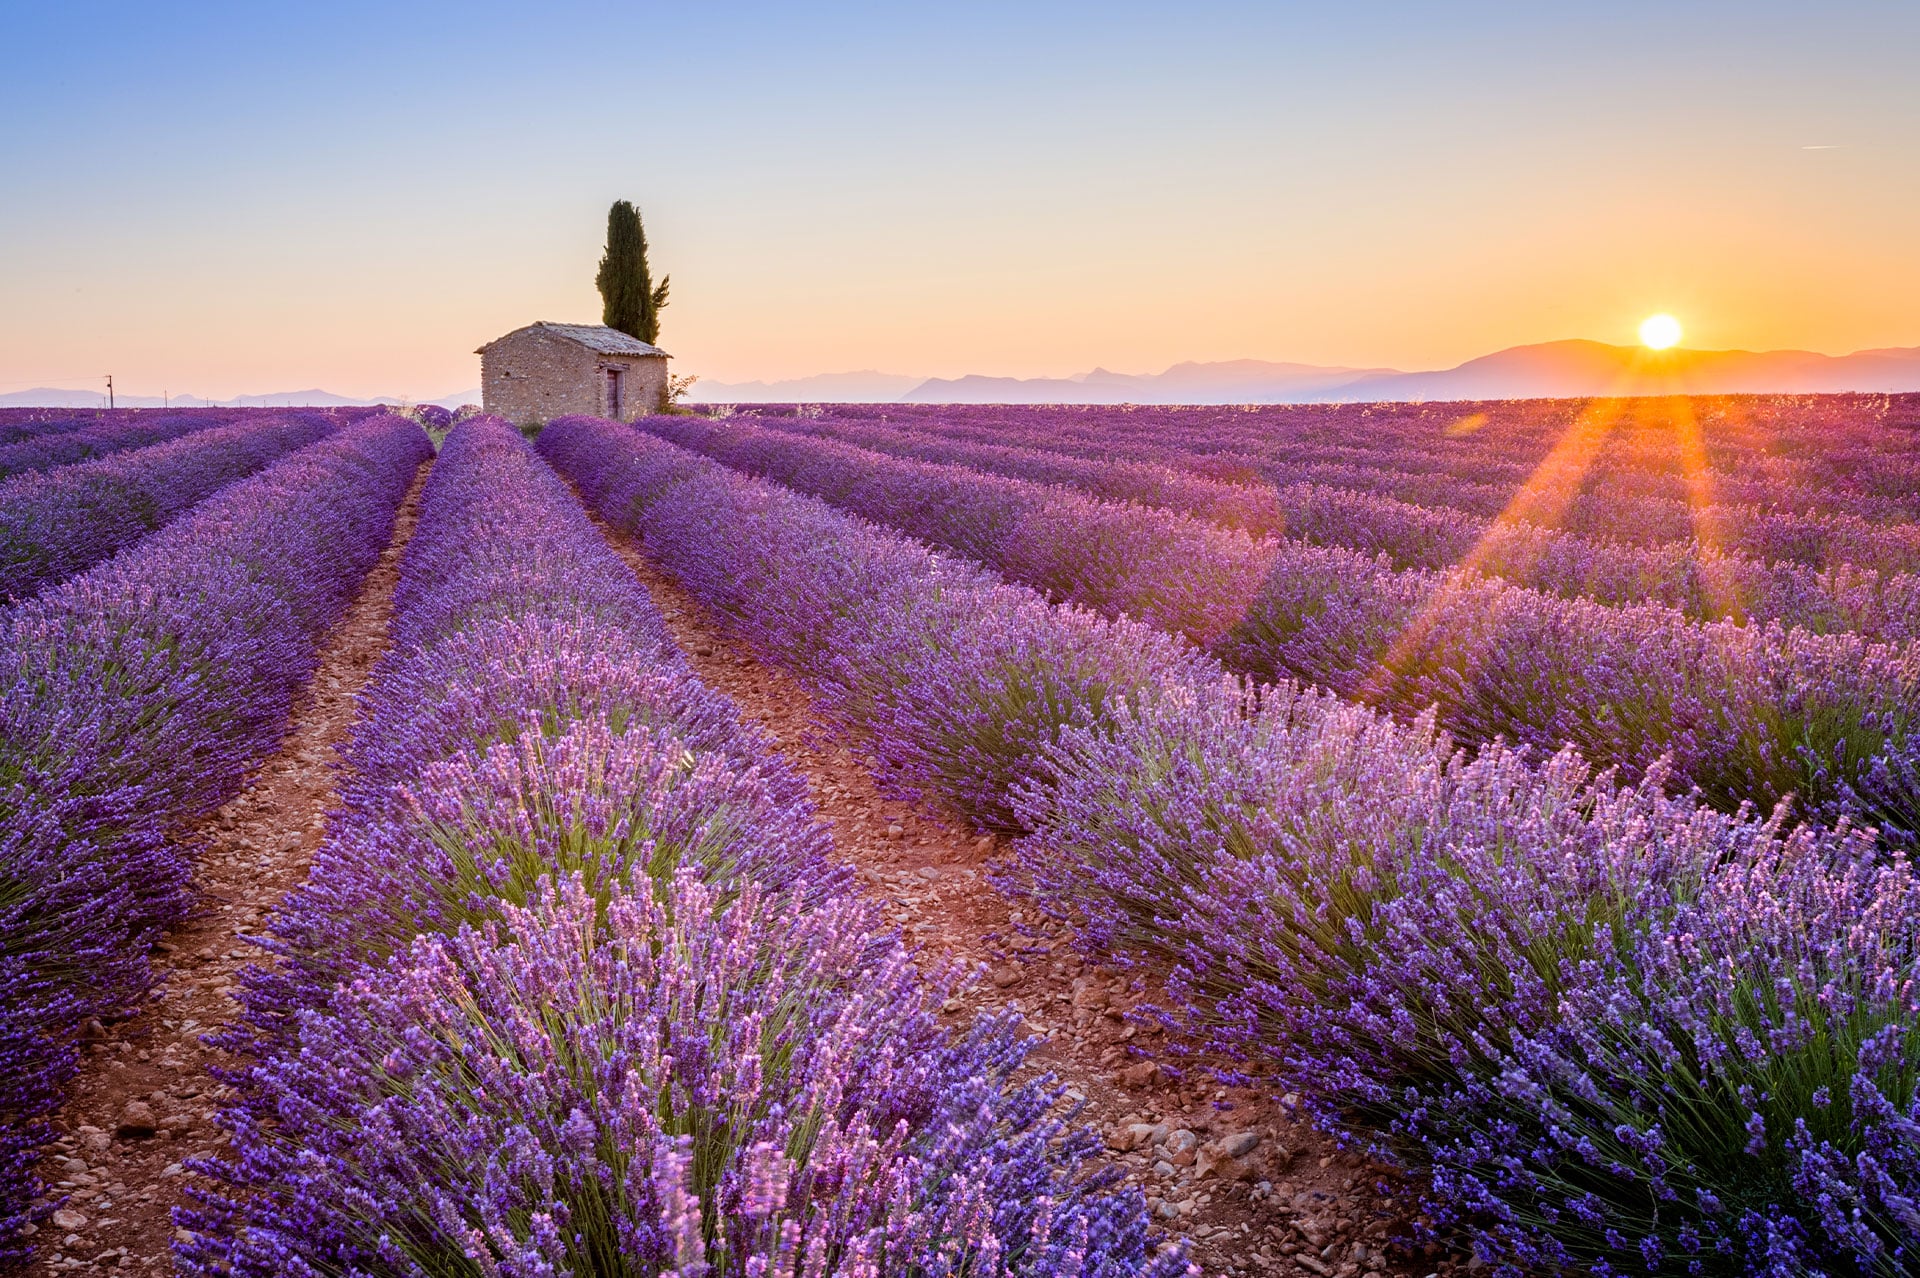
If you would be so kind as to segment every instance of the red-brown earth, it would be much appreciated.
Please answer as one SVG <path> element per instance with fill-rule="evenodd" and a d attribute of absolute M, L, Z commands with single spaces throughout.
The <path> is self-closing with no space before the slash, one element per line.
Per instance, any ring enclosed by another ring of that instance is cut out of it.
<path fill-rule="evenodd" d="M 196 850 L 197 911 L 159 943 L 154 963 L 160 982 L 140 1014 L 111 1025 L 90 1024 L 81 1074 L 56 1123 L 61 1135 L 42 1163 L 42 1176 L 68 1201 L 39 1232 L 40 1247 L 27 1273 L 45 1275 L 97 1268 L 162 1272 L 172 1270 L 172 1207 L 184 1204 L 185 1161 L 217 1152 L 226 1139 L 211 1120 L 224 1092 L 208 1071 L 224 1058 L 201 1040 L 235 1016 L 235 972 L 262 954 L 247 942 L 286 893 L 304 880 L 333 798 L 335 751 L 354 721 L 356 696 L 384 648 L 399 554 L 417 519 L 423 469 L 401 507 L 393 539 L 323 648 L 318 669 L 298 701 L 288 734 L 239 795 L 180 838 Z"/>
<path fill-rule="evenodd" d="M 929 962 L 959 961 L 980 971 L 947 1007 L 956 1020 L 979 1011 L 1016 1010 L 1046 1043 L 1033 1057 L 1036 1066 L 1057 1075 L 1129 1179 L 1145 1192 L 1159 1230 L 1185 1239 L 1206 1274 L 1304 1274 L 1319 1278 L 1446 1274 L 1466 1263 L 1435 1248 L 1405 1249 L 1390 1240 L 1410 1234 L 1411 1194 L 1393 1191 L 1394 1178 L 1355 1154 L 1345 1153 L 1261 1092 L 1215 1085 L 1201 1061 L 1181 1060 L 1177 1078 L 1163 1030 L 1128 1011 L 1148 995 L 1132 976 L 1082 961 L 1063 929 L 988 885 L 1011 845 L 976 833 L 952 812 L 886 797 L 860 744 L 826 728 L 800 682 L 760 661 L 721 628 L 699 603 L 602 524 L 666 616 L 669 631 L 703 681 L 729 698 L 777 742 L 781 753 L 805 776 L 820 817 L 831 827 L 837 851 Z"/>
<path fill-rule="evenodd" d="M 805 779 L 839 852 L 929 963 L 958 961 L 974 972 L 946 1007 L 956 1021 L 980 1011 L 1016 1010 L 1043 1042 L 1033 1066 L 1056 1075 L 1130 1181 L 1143 1189 L 1162 1238 L 1183 1238 L 1205 1273 L 1417 1278 L 1461 1267 L 1461 1257 L 1393 1245 L 1407 1230 L 1411 1199 L 1382 1170 L 1340 1150 L 1258 1091 L 1217 1086 L 1199 1063 L 1168 1052 L 1165 1031 L 1131 1010 L 1149 995 L 1136 977 L 1083 961 L 1063 929 L 988 885 L 1009 848 L 1003 840 L 977 834 L 951 813 L 886 796 L 857 740 L 827 731 L 800 683 L 756 659 L 619 535 L 614 543 L 653 595 L 697 674 L 766 730 Z M 335 751 L 353 724 L 356 697 L 384 648 L 399 555 L 418 517 L 418 480 L 402 508 L 392 543 L 328 642 L 282 746 L 239 796 L 184 837 L 196 847 L 200 909 L 158 947 L 162 983 L 141 1015 L 91 1029 L 83 1069 L 42 1169 L 68 1200 L 27 1272 L 38 1275 L 104 1268 L 161 1272 L 171 1267 L 171 1208 L 183 1204 L 186 1160 L 219 1152 L 225 1138 L 211 1120 L 223 1094 L 208 1068 L 227 1062 L 202 1039 L 235 1016 L 235 971 L 261 955 L 245 941 L 304 876 L 333 801 Z"/>

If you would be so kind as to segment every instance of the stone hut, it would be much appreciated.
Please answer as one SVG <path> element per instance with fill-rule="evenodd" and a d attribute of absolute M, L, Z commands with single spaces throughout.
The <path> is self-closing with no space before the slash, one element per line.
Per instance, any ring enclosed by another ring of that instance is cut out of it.
<path fill-rule="evenodd" d="M 563 415 L 584 414 L 626 421 L 664 409 L 668 396 L 668 354 L 662 350 L 611 327 L 538 322 L 509 333 L 481 347 L 483 410 L 516 423 L 543 422 Z"/>

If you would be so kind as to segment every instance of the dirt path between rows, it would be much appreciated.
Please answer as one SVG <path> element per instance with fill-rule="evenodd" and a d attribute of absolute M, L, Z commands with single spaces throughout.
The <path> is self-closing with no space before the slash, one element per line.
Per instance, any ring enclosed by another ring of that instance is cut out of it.
<path fill-rule="evenodd" d="M 1080 961 L 1060 928 L 1048 926 L 987 885 L 988 874 L 1009 847 L 946 813 L 886 798 L 858 745 L 823 732 L 805 689 L 788 674 L 759 662 L 718 627 L 698 602 L 657 569 L 625 537 L 601 525 L 649 589 L 697 674 L 771 734 L 786 757 L 805 775 L 822 818 L 831 826 L 838 854 L 852 863 L 896 924 L 929 956 L 984 964 L 988 975 L 948 1006 L 954 1014 L 1013 1008 L 1048 1042 L 1035 1059 L 1087 1104 L 1082 1119 L 1105 1135 L 1113 1158 L 1146 1194 L 1157 1226 L 1186 1240 L 1206 1274 L 1370 1278 L 1447 1274 L 1465 1262 L 1436 1248 L 1399 1249 L 1388 1240 L 1404 1233 L 1408 1202 L 1381 1196 L 1377 1169 L 1339 1149 L 1256 1092 L 1219 1087 L 1196 1071 L 1173 1078 L 1158 1029 L 1130 1022 L 1125 1011 L 1142 996 L 1129 977 Z"/>
<path fill-rule="evenodd" d="M 344 739 L 357 713 L 355 699 L 384 647 L 399 556 L 417 520 L 423 469 L 400 508 L 393 539 L 322 651 L 317 671 L 295 706 L 290 733 L 240 794 L 185 837 L 197 846 L 196 879 L 200 909 L 159 944 L 155 970 L 163 978 L 144 1013 L 110 1026 L 91 1025 L 81 1076 L 56 1122 L 61 1134 L 42 1166 L 43 1177 L 69 1200 L 40 1231 L 42 1245 L 26 1273 L 41 1276 L 116 1267 L 122 1271 L 171 1272 L 172 1208 L 183 1203 L 184 1161 L 214 1152 L 226 1139 L 211 1121 L 223 1091 L 208 1074 L 221 1057 L 200 1039 L 235 1016 L 235 972 L 261 955 L 245 942 L 289 890 L 303 881 L 333 799 L 334 747 Z"/>

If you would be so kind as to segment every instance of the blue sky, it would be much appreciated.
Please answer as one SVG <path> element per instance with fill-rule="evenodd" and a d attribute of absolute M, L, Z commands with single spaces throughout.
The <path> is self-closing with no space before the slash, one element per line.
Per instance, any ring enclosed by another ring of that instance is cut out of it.
<path fill-rule="evenodd" d="M 1920 5 L 1064 5 L 872 6 L 8 4 L 0 11 L 0 384 L 58 381 L 107 362 L 130 388 L 227 394 L 319 384 L 351 393 L 441 394 L 475 384 L 473 346 L 528 319 L 596 319 L 591 281 L 608 200 L 636 199 L 675 291 L 662 339 L 685 369 L 728 380 L 871 367 L 921 374 L 1152 371 L 1178 359 L 1250 357 L 1431 368 L 1513 343 L 1579 335 L 1625 341 L 1648 310 L 1681 313 L 1693 344 L 1850 349 L 1919 343 Z"/>

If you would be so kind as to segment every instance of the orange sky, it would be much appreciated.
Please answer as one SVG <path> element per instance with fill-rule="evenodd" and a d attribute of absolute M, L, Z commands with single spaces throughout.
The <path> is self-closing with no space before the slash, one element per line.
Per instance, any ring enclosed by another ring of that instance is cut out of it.
<path fill-rule="evenodd" d="M 90 46 L 78 18 L 56 11 L 0 56 L 0 112 L 31 125 L 0 138 L 0 390 L 77 385 L 110 370 L 128 392 L 240 393 L 305 388 L 432 397 L 477 385 L 476 344 L 531 319 L 596 320 L 592 276 L 608 200 L 635 198 L 675 290 L 661 339 L 683 370 L 726 381 L 870 368 L 925 375 L 1155 371 L 1179 360 L 1249 357 L 1413 369 L 1447 366 L 1507 345 L 1577 336 L 1629 343 L 1642 316 L 1673 311 L 1694 347 L 1851 349 L 1920 343 L 1920 95 L 1905 60 L 1920 31 L 1910 7 L 1624 6 L 1595 17 L 1391 5 L 1393 24 L 1285 7 L 1206 6 L 1170 25 L 1165 9 L 985 6 L 969 17 L 817 11 L 810 22 L 575 4 L 536 15 L 481 5 L 454 22 L 354 5 L 290 16 L 235 8 L 188 22 L 132 19 Z M 662 51 L 655 75 L 581 77 L 581 17 Z"/>

